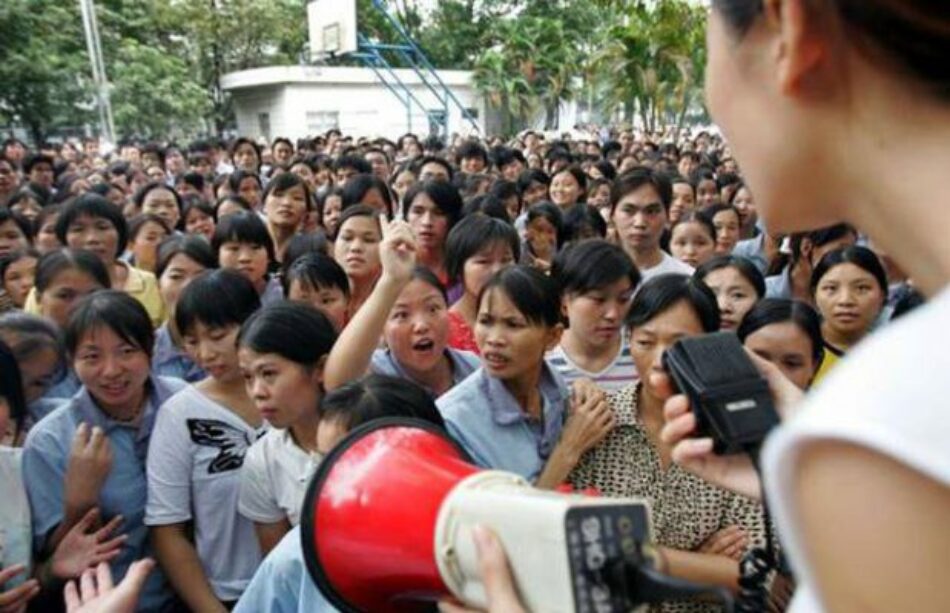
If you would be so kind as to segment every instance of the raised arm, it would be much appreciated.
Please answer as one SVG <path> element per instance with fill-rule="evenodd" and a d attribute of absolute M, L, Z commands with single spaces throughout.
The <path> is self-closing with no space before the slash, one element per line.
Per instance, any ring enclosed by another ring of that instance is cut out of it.
<path fill-rule="evenodd" d="M 383 222 L 383 240 L 380 246 L 382 275 L 370 295 L 341 333 L 328 357 L 324 370 L 324 386 L 329 391 L 360 377 L 366 373 L 392 307 L 411 277 L 416 261 L 416 243 L 410 227 L 405 222 L 397 220 L 388 223 Z"/>

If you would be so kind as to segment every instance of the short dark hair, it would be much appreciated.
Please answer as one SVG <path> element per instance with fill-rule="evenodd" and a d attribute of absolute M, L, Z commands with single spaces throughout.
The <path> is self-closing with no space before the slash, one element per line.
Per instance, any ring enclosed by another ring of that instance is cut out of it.
<path fill-rule="evenodd" d="M 533 267 L 522 265 L 514 265 L 498 271 L 484 284 L 477 301 L 479 309 L 488 292 L 496 289 L 502 291 L 531 325 L 551 327 L 561 323 L 560 292 L 556 281 Z"/>
<path fill-rule="evenodd" d="M 172 230 L 168 225 L 165 219 L 153 214 L 139 214 L 132 218 L 128 223 L 129 242 L 134 242 L 144 227 L 146 223 L 154 223 L 159 225 L 165 233 L 166 238 L 172 234 Z"/>
<path fill-rule="evenodd" d="M 60 273 L 65 270 L 74 269 L 80 270 L 87 274 L 100 284 L 104 288 L 111 288 L 110 274 L 100 259 L 91 252 L 80 249 L 61 248 L 44 254 L 38 261 L 35 279 L 35 285 L 37 296 L 43 293 Z"/>
<path fill-rule="evenodd" d="M 551 277 L 559 282 L 561 295 L 589 292 L 604 288 L 624 278 L 629 280 L 633 289 L 640 283 L 640 274 L 630 256 L 620 247 L 598 238 L 569 245 L 556 256 L 552 264 Z"/>
<path fill-rule="evenodd" d="M 217 328 L 233 325 L 240 326 L 261 306 L 260 298 L 252 282 L 239 272 L 228 269 L 218 269 L 204 272 L 189 283 L 182 292 L 175 308 L 175 323 L 181 334 L 188 334 L 195 324 L 200 322 L 208 327 Z"/>
<path fill-rule="evenodd" d="M 275 353 L 293 362 L 311 368 L 317 366 L 322 359 L 329 354 L 336 340 L 337 335 L 333 325 L 324 314 L 311 306 L 295 302 L 283 302 L 273 304 L 258 310 L 243 323 L 238 338 L 238 346 L 247 347 L 257 353 Z"/>
<path fill-rule="evenodd" d="M 572 175 L 579 186 L 582 198 L 586 193 L 588 178 L 580 166 L 574 165 L 570 165 L 559 170 L 551 175 L 551 181 L 553 182 L 554 178 L 558 175 L 566 172 Z"/>
<path fill-rule="evenodd" d="M 357 170 L 358 174 L 372 174 L 372 166 L 363 157 L 356 155 L 342 155 L 333 162 L 332 169 L 335 172 L 344 168 L 351 168 Z"/>
<path fill-rule="evenodd" d="M 18 213 L 10 210 L 7 208 L 0 208 L 0 225 L 4 224 L 12 220 L 23 235 L 27 243 L 32 243 L 33 233 L 33 227 L 29 220 Z"/>
<path fill-rule="evenodd" d="M 65 204 L 56 224 L 56 236 L 62 244 L 67 245 L 66 237 L 70 226 L 78 219 L 84 216 L 95 218 L 102 218 L 108 220 L 116 230 L 118 235 L 116 259 L 125 251 L 128 238 L 128 228 L 127 223 L 120 209 L 98 194 L 89 192 L 69 203 Z"/>
<path fill-rule="evenodd" d="M 82 338 L 89 330 L 103 326 L 107 327 L 123 340 L 143 351 L 151 358 L 154 341 L 154 333 L 150 316 L 141 303 L 130 295 L 122 291 L 109 289 L 96 292 L 84 297 L 78 302 L 70 315 L 64 331 L 65 346 L 70 355 L 74 356 Z"/>
<path fill-rule="evenodd" d="M 375 220 L 380 229 L 380 236 L 382 236 L 382 227 L 380 219 L 381 214 L 378 210 L 363 204 L 358 204 L 349 207 L 343 210 L 338 221 L 337 230 L 338 235 L 344 224 L 352 218 L 357 217 L 368 217 Z"/>
<path fill-rule="evenodd" d="M 177 190 L 161 182 L 150 182 L 139 189 L 133 197 L 133 202 L 137 210 L 141 210 L 147 195 L 151 192 L 157 189 L 164 189 L 172 193 L 180 213 L 183 208 L 183 202 L 181 197 Z"/>
<path fill-rule="evenodd" d="M 556 249 L 559 249 L 565 243 L 565 234 L 563 214 L 558 206 L 548 201 L 542 201 L 531 206 L 528 210 L 526 217 L 526 226 L 536 219 L 541 218 L 545 219 L 554 227 L 556 234 Z"/>
<path fill-rule="evenodd" d="M 517 186 L 520 194 L 523 196 L 524 192 L 527 191 L 531 184 L 536 182 L 548 186 L 550 185 L 551 179 L 545 172 L 539 169 L 527 169 L 520 174 L 517 180 Z"/>
<path fill-rule="evenodd" d="M 704 283 L 689 276 L 672 273 L 655 276 L 644 282 L 636 292 L 625 322 L 627 328 L 634 329 L 645 324 L 682 301 L 686 302 L 695 312 L 705 333 L 717 332 L 720 327 L 720 312 L 715 295 Z"/>
<path fill-rule="evenodd" d="M 264 192 L 262 198 L 262 202 L 266 202 L 267 198 L 274 193 L 281 194 L 288 190 L 299 186 L 303 188 L 308 211 L 314 207 L 311 198 L 311 192 L 306 182 L 296 174 L 291 172 L 284 172 L 270 179 Z"/>
<path fill-rule="evenodd" d="M 350 295 L 349 281 L 344 270 L 336 260 L 325 253 L 311 252 L 298 257 L 290 263 L 281 279 L 285 297 L 289 297 L 291 287 L 294 281 L 304 283 L 315 289 L 323 287 L 340 289 L 347 299 Z"/>
<path fill-rule="evenodd" d="M 25 155 L 22 161 L 22 171 L 24 176 L 28 176 L 31 172 L 34 166 L 43 163 L 48 164 L 53 170 L 54 162 L 53 158 L 46 154 L 39 152 L 30 152 Z"/>
<path fill-rule="evenodd" d="M 283 254 L 282 267 L 284 271 L 295 261 L 306 254 L 313 253 L 318 253 L 327 254 L 329 243 L 325 232 L 319 229 L 313 232 L 298 234 L 294 235 L 288 242 Z"/>
<path fill-rule="evenodd" d="M 217 254 L 203 237 L 191 235 L 173 235 L 165 239 L 159 246 L 155 275 L 160 279 L 172 259 L 177 255 L 184 255 L 207 269 L 213 269 L 218 267 Z"/>
<path fill-rule="evenodd" d="M 705 278 L 714 271 L 729 268 L 734 268 L 747 281 L 751 284 L 760 300 L 766 295 L 766 289 L 764 277 L 757 267 L 748 259 L 740 256 L 728 255 L 719 255 L 701 265 L 694 273 L 694 278 L 705 283 Z"/>
<path fill-rule="evenodd" d="M 886 272 L 878 257 L 872 250 L 862 246 L 852 246 L 835 250 L 825 254 L 813 270 L 810 285 L 813 296 L 821 280 L 830 270 L 839 265 L 848 263 L 856 266 L 869 273 L 879 285 L 885 301 L 888 294 L 888 282 Z"/>
<path fill-rule="evenodd" d="M 240 184 L 246 179 L 250 178 L 256 181 L 259 187 L 263 190 L 263 184 L 260 176 L 254 173 L 238 169 L 232 172 L 227 178 L 228 185 L 234 194 L 238 195 L 240 191 Z"/>
<path fill-rule="evenodd" d="M 9 408 L 10 416 L 13 420 L 19 433 L 27 414 L 27 405 L 24 395 L 23 384 L 19 364 L 13 352 L 6 343 L 0 340 L 0 399 L 5 400 Z"/>
<path fill-rule="evenodd" d="M 416 176 L 421 178 L 421 171 L 424 166 L 433 163 L 442 166 L 447 172 L 449 181 L 453 181 L 455 172 L 453 167 L 444 159 L 439 156 L 424 156 L 411 163 L 416 175 Z"/>
<path fill-rule="evenodd" d="M 567 210 L 563 217 L 564 227 L 564 237 L 565 243 L 569 243 L 580 238 L 582 231 L 589 228 L 601 238 L 606 237 L 608 228 L 605 220 L 598 210 L 594 207 L 583 202 L 574 205 Z"/>
<path fill-rule="evenodd" d="M 456 155 L 459 161 L 466 159 L 479 158 L 485 163 L 486 167 L 489 163 L 488 153 L 482 145 L 475 141 L 471 140 L 467 140 L 460 145 L 456 151 Z"/>
<path fill-rule="evenodd" d="M 246 211 L 227 216 L 218 222 L 215 228 L 211 243 L 214 252 L 218 253 L 223 243 L 232 241 L 263 246 L 267 251 L 269 262 L 273 262 L 275 258 L 274 244 L 265 224 L 257 214 L 250 211 Z"/>
<path fill-rule="evenodd" d="M 391 193 L 387 184 L 381 179 L 373 174 L 360 173 L 350 178 L 346 183 L 342 190 L 342 209 L 344 210 L 350 207 L 361 204 L 363 199 L 367 193 L 374 189 L 379 192 L 386 204 L 387 209 L 386 211 L 387 217 L 391 219 L 393 215 L 393 205 Z"/>
<path fill-rule="evenodd" d="M 463 202 L 460 193 L 452 184 L 447 182 L 430 180 L 416 183 L 410 187 L 403 199 L 403 218 L 408 220 L 409 210 L 413 201 L 418 195 L 423 193 L 431 199 L 436 206 L 448 219 L 448 227 L 449 231 L 457 223 L 462 214 Z"/>
<path fill-rule="evenodd" d="M 450 282 L 460 281 L 465 262 L 486 246 L 498 242 L 506 243 L 511 249 L 514 260 L 518 260 L 520 256 L 520 239 L 517 232 L 510 224 L 498 219 L 479 214 L 475 214 L 464 218 L 450 231 L 446 240 L 445 251 L 445 266 L 447 275 Z"/>
<path fill-rule="evenodd" d="M 759 330 L 769 325 L 788 322 L 793 323 L 809 337 L 812 345 L 812 358 L 816 366 L 821 363 L 824 352 L 824 342 L 821 330 L 821 322 L 820 317 L 813 307 L 803 302 L 785 299 L 767 298 L 756 303 L 744 317 L 737 330 L 738 339 L 744 343 L 747 337 Z"/>
<path fill-rule="evenodd" d="M 425 389 L 409 380 L 376 374 L 370 374 L 328 392 L 322 399 L 320 405 L 321 419 L 339 423 L 348 430 L 373 420 L 388 417 L 409 417 L 424 420 L 441 428 L 445 428 L 445 423 L 432 397 Z"/>
<path fill-rule="evenodd" d="M 672 200 L 672 185 L 669 179 L 665 174 L 646 167 L 635 167 L 617 178 L 612 186 L 610 199 L 612 215 L 618 203 L 627 195 L 645 186 L 650 186 L 655 190 L 668 214 Z"/>

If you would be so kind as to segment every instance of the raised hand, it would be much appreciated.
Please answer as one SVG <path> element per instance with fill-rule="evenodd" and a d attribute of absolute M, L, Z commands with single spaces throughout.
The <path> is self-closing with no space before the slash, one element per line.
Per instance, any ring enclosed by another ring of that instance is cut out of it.
<path fill-rule="evenodd" d="M 10 590 L 0 592 L 0 613 L 21 613 L 26 610 L 27 603 L 40 592 L 40 584 L 34 579 L 30 579 L 19 586 Z M 17 576 L 26 573 L 26 566 L 19 564 L 0 570 L 0 587 Z"/>
<path fill-rule="evenodd" d="M 68 520 L 70 516 L 77 517 L 97 505 L 100 491 L 111 470 L 112 464 L 112 452 L 108 439 L 100 427 L 90 427 L 82 422 L 77 428 L 73 441 L 64 482 L 64 503 Z"/>
<path fill-rule="evenodd" d="M 411 228 L 404 220 L 393 220 L 388 222 L 382 222 L 383 239 L 380 245 L 380 257 L 383 277 L 396 282 L 407 283 L 410 279 L 416 263 L 416 241 Z"/>
<path fill-rule="evenodd" d="M 120 516 L 116 516 L 100 529 L 94 529 L 100 518 L 99 509 L 93 508 L 85 514 L 81 520 L 69 530 L 56 548 L 52 557 L 50 570 L 52 575 L 60 579 L 71 579 L 79 577 L 86 569 L 93 568 L 103 562 L 109 562 L 119 555 L 127 536 L 121 535 L 109 538 L 124 519 Z"/>
<path fill-rule="evenodd" d="M 120 584 L 114 587 L 108 563 L 102 562 L 94 569 L 88 569 L 82 573 L 78 589 L 75 580 L 68 582 L 64 590 L 64 597 L 68 613 L 131 613 L 135 611 L 139 596 L 150 573 L 155 565 L 154 559 L 146 558 L 132 563 Z"/>

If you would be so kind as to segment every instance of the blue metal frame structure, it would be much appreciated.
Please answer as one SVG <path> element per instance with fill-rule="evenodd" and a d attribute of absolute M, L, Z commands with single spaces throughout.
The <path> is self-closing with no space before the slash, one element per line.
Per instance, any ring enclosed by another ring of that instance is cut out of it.
<path fill-rule="evenodd" d="M 375 73 L 381 82 L 406 108 L 409 130 L 412 131 L 412 104 L 427 112 L 431 110 L 417 98 L 398 75 L 390 62 L 386 58 L 383 52 L 393 52 L 409 66 L 441 105 L 445 117 L 448 118 L 450 105 L 454 105 L 461 112 L 462 118 L 470 123 L 476 131 L 480 131 L 477 121 L 440 78 L 433 65 L 397 19 L 390 14 L 382 0 L 372 0 L 373 7 L 382 14 L 397 32 L 403 42 L 395 44 L 374 43 L 361 33 L 358 36 L 359 51 L 350 55 L 360 60 Z"/>

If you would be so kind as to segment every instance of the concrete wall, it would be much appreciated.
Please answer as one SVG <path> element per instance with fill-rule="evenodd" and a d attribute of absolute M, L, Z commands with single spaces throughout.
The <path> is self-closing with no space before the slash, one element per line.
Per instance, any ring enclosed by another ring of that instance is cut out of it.
<path fill-rule="evenodd" d="M 325 131 L 336 124 L 344 133 L 360 136 L 384 136 L 392 138 L 409 131 L 424 135 L 429 133 L 429 122 L 426 111 L 413 101 L 411 117 L 399 99 L 382 84 L 371 70 L 352 68 L 278 67 L 245 71 L 226 75 L 222 80 L 222 86 L 231 93 L 234 101 L 239 133 L 246 136 L 271 139 L 277 136 L 298 138 Z M 470 73 L 447 71 L 439 74 L 465 107 L 477 109 L 479 128 L 485 123 L 485 103 L 470 84 Z M 427 109 L 443 109 L 442 105 L 413 72 L 400 70 L 398 74 L 419 102 Z M 448 132 L 472 133 L 472 125 L 462 120 L 461 111 L 449 104 Z M 261 114 L 268 114 L 269 133 L 264 133 L 268 125 L 262 125 Z"/>

